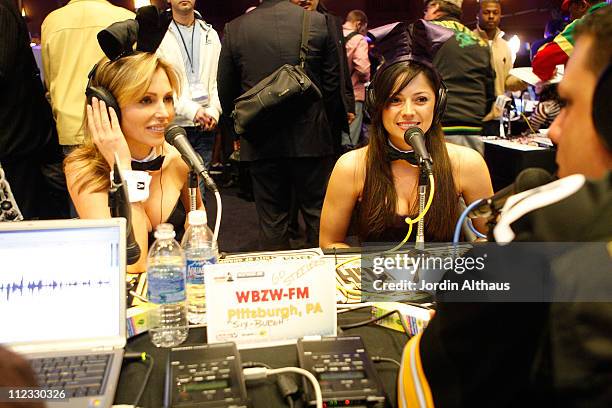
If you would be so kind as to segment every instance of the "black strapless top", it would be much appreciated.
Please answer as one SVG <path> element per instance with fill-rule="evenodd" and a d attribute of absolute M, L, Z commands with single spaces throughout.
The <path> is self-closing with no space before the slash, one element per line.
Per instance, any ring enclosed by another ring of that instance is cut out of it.
<path fill-rule="evenodd" d="M 416 218 L 417 215 L 402 215 L 396 214 L 390 226 L 389 224 L 382 233 L 378 234 L 369 233 L 364 237 L 359 236 L 358 220 L 361 215 L 361 206 L 359 200 L 354 208 L 349 229 L 349 235 L 357 235 L 359 239 L 360 243 L 369 242 L 374 242 L 397 243 L 402 242 L 408 232 L 409 226 L 405 221 L 406 217 Z M 416 238 L 418 222 L 412 226 L 412 231 L 410 236 L 408 242 L 415 242 Z M 436 241 L 433 237 L 427 234 L 427 230 L 425 230 L 425 242 L 432 242 Z"/>
<path fill-rule="evenodd" d="M 396 214 L 393 218 L 393 223 L 386 228 L 382 233 L 378 234 L 369 233 L 364 239 L 359 238 L 363 242 L 383 242 L 387 243 L 392 242 L 399 242 L 403 241 L 409 229 L 409 225 L 404 221 L 407 216 Z M 415 242 L 417 229 L 417 224 L 414 224 L 408 242 Z M 417 217 L 415 215 L 410 218 Z M 429 240 L 426 236 L 426 240 L 429 241 Z"/>
<path fill-rule="evenodd" d="M 165 222 L 173 225 L 175 233 L 176 234 L 175 239 L 180 243 L 185 232 L 185 224 L 187 213 L 185 208 L 180 198 L 180 196 L 173 210 Z M 148 237 L 149 247 L 155 242 L 154 231 L 150 232 Z"/>

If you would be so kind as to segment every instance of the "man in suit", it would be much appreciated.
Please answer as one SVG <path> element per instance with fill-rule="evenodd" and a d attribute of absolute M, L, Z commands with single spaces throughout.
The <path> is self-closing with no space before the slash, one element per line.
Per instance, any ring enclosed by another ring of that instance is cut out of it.
<path fill-rule="evenodd" d="M 25 219 L 58 218 L 62 216 L 61 211 L 56 211 L 55 202 L 51 195 L 52 191 L 47 182 L 43 168 L 60 159 L 59 147 L 54 139 L 52 115 L 51 109 L 44 95 L 44 91 L 39 72 L 30 44 L 28 29 L 13 0 L 0 0 L 0 100 L 0 162 L 15 200 L 22 214 Z"/>
<path fill-rule="evenodd" d="M 304 12 L 310 14 L 310 25 L 307 57 L 305 67 L 307 73 L 323 94 L 323 99 L 312 102 L 293 101 L 284 108 L 281 114 L 273 115 L 260 122 L 241 137 L 241 160 L 249 162 L 254 196 L 260 224 L 262 248 L 267 249 L 285 249 L 289 247 L 288 227 L 291 189 L 295 188 L 298 204 L 304 217 L 308 245 L 317 246 L 318 240 L 320 213 L 324 197 L 326 182 L 333 166 L 334 142 L 324 101 L 339 91 L 339 71 L 335 45 L 328 31 L 325 17 L 318 13 L 307 11 L 287 0 L 264 0 L 258 8 L 226 24 L 218 72 L 218 85 L 221 104 L 225 114 L 233 112 L 233 100 L 284 64 L 298 65 Z"/>

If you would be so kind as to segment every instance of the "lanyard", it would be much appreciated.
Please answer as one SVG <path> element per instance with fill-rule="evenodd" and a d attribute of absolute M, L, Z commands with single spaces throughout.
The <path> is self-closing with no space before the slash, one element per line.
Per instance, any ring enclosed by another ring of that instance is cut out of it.
<path fill-rule="evenodd" d="M 192 31 L 191 46 L 191 56 L 190 54 L 180 29 L 177 24 L 175 20 L 173 20 L 183 44 L 186 52 L 189 63 L 190 63 L 192 75 L 194 72 L 194 67 L 192 59 L 194 53 L 193 48 L 194 36 L 196 21 L 194 20 Z"/>

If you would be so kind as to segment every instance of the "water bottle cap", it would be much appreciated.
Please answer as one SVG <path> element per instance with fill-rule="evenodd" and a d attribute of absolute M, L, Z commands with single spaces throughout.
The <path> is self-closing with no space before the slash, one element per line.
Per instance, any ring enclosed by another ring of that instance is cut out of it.
<path fill-rule="evenodd" d="M 156 239 L 169 239 L 174 238 L 176 234 L 175 233 L 173 225 L 168 223 L 162 223 L 164 224 L 159 224 L 156 228 L 154 235 Z"/>
<path fill-rule="evenodd" d="M 207 223 L 207 214 L 205 211 L 201 210 L 195 210 L 188 213 L 188 221 L 190 225 L 206 225 Z"/>

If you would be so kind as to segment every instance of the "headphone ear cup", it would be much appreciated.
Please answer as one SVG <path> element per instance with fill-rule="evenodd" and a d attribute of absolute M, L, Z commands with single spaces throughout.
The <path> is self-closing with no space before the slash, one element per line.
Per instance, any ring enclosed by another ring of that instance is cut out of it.
<path fill-rule="evenodd" d="M 447 103 L 447 89 L 444 83 L 441 81 L 440 87 L 438 91 L 438 95 L 435 106 L 434 117 L 434 124 L 437 120 L 440 123 L 445 112 Z"/>
<path fill-rule="evenodd" d="M 90 104 L 92 103 L 92 98 L 95 97 L 99 100 L 105 102 L 107 109 L 111 107 L 114 109 L 117 115 L 119 122 L 121 122 L 121 112 L 117 101 L 110 91 L 103 87 L 92 86 L 88 86 L 86 90 L 87 103 Z"/>
<path fill-rule="evenodd" d="M 371 82 L 366 89 L 365 104 L 365 109 L 369 117 L 372 118 L 374 113 L 374 107 L 376 104 L 374 92 L 375 91 L 373 87 Z"/>
<path fill-rule="evenodd" d="M 612 64 L 609 64 L 604 70 L 597 83 L 594 94 L 592 105 L 592 118 L 596 129 L 598 133 L 602 138 L 604 143 L 609 151 L 612 151 L 612 120 L 609 109 L 610 97 L 612 94 Z"/>

